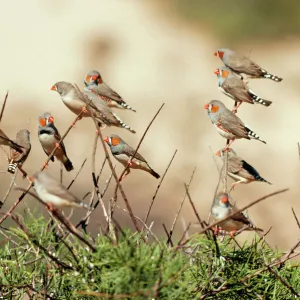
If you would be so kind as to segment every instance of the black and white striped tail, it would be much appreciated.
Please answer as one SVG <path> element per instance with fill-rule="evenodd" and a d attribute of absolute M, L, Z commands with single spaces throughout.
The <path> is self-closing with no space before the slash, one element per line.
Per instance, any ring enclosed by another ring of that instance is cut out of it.
<path fill-rule="evenodd" d="M 11 161 L 8 166 L 8 167 L 7 171 L 12 174 L 15 174 L 16 170 L 18 166 L 18 163 L 13 163 L 13 161 Z"/>
<path fill-rule="evenodd" d="M 126 129 L 133 133 L 136 133 L 136 131 L 129 126 L 124 123 L 115 113 L 112 113 L 114 117 L 118 120 L 121 126 Z"/>
<path fill-rule="evenodd" d="M 260 141 L 266 144 L 266 142 L 260 138 L 257 134 L 248 128 L 246 126 L 246 128 L 248 132 L 248 137 L 251 139 L 255 139 Z"/>
<path fill-rule="evenodd" d="M 251 90 L 249 88 L 248 92 L 251 97 L 252 98 L 254 102 L 258 103 L 267 107 L 271 105 L 272 103 L 272 101 L 266 100 L 261 98 L 257 95 Z"/>
<path fill-rule="evenodd" d="M 277 82 L 281 82 L 283 79 L 277 76 L 273 75 L 265 70 L 263 69 L 261 69 L 262 75 L 262 77 L 269 79 L 270 79 Z"/>
<path fill-rule="evenodd" d="M 258 174 L 255 178 L 256 181 L 264 182 L 267 183 L 271 185 L 272 183 L 269 182 L 263 178 L 259 175 Z"/>
<path fill-rule="evenodd" d="M 124 108 L 124 109 L 128 109 L 134 111 L 135 112 L 137 111 L 130 106 L 124 102 L 123 102 L 118 105 Z"/>

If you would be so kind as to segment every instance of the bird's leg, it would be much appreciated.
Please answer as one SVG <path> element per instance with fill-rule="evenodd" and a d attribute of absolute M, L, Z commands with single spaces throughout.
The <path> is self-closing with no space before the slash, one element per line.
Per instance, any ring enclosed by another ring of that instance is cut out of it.
<path fill-rule="evenodd" d="M 216 225 L 213 229 L 214 235 L 217 236 L 219 234 L 220 228 L 217 226 Z"/>
<path fill-rule="evenodd" d="M 83 106 L 82 109 L 83 114 L 84 113 L 88 113 L 88 109 L 87 111 L 86 106 Z"/>
<path fill-rule="evenodd" d="M 229 233 L 231 237 L 231 238 L 235 238 L 234 237 L 237 231 L 235 230 L 231 231 Z"/>
<path fill-rule="evenodd" d="M 23 170 L 21 166 L 19 166 L 19 170 L 20 170 L 22 174 L 22 178 L 24 179 L 28 176 L 27 175 L 26 171 Z"/>
<path fill-rule="evenodd" d="M 227 144 L 223 151 L 226 152 L 224 151 L 228 151 L 231 145 L 235 140 L 236 139 L 231 139 L 233 140 L 227 140 Z"/>
<path fill-rule="evenodd" d="M 241 106 L 242 102 L 243 101 L 239 102 L 235 101 L 235 104 L 233 108 L 232 112 L 236 114 L 239 107 Z"/>
<path fill-rule="evenodd" d="M 56 210 L 55 209 L 52 203 L 47 203 L 47 206 L 48 210 L 52 211 Z"/>
<path fill-rule="evenodd" d="M 55 147 L 58 149 L 61 149 L 61 147 L 59 143 L 55 143 Z"/>

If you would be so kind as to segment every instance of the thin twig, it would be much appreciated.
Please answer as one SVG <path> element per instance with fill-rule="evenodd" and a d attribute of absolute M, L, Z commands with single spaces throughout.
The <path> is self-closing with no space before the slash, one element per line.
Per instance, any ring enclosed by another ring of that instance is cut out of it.
<path fill-rule="evenodd" d="M 166 227 L 164 223 L 162 223 L 162 225 L 167 236 L 167 246 L 169 242 L 172 248 L 174 245 L 170 236 Z"/>
<path fill-rule="evenodd" d="M 234 212 L 230 214 L 226 217 L 221 219 L 216 222 L 213 223 L 202 230 L 200 232 L 196 233 L 182 243 L 181 243 L 180 247 L 181 247 L 186 244 L 192 239 L 196 236 L 202 234 L 208 230 L 229 219 L 243 211 L 252 206 L 266 199 L 281 193 L 285 192 L 289 190 L 287 187 L 286 189 L 282 189 L 272 193 L 266 195 L 252 202 L 240 209 L 238 209 Z"/>
<path fill-rule="evenodd" d="M 4 100 L 1 111 L 0 116 L 0 122 L 1 122 L 4 112 L 4 111 L 6 104 L 9 92 L 8 90 L 7 90 Z"/>
<path fill-rule="evenodd" d="M 87 158 L 85 158 L 80 168 L 77 173 L 68 186 L 67 189 L 70 189 L 72 185 L 73 185 L 76 180 L 78 176 L 82 170 L 87 160 Z"/>
<path fill-rule="evenodd" d="M 4 197 L 2 201 L 2 204 L 3 206 L 6 201 L 15 183 L 16 178 L 17 174 L 17 169 L 13 176 L 11 176 L 11 182 L 9 187 L 7 191 L 5 196 Z"/>
<path fill-rule="evenodd" d="M 295 219 L 299 229 L 300 229 L 300 223 L 293 208 L 291 208 Z"/>
<path fill-rule="evenodd" d="M 174 219 L 171 227 L 169 235 L 171 239 L 177 220 L 179 215 L 182 208 L 182 207 L 187 195 L 186 190 L 185 192 L 181 202 Z M 189 181 L 188 186 L 189 187 L 193 179 L 196 169 L 195 167 L 194 169 L 191 176 Z M 168 238 L 167 244 L 169 243 L 169 239 Z"/>
<path fill-rule="evenodd" d="M 151 202 L 145 218 L 144 223 L 147 223 L 148 218 L 156 197 L 160 188 L 165 177 L 174 159 L 177 152 L 177 150 L 176 149 L 165 171 L 158 185 Z"/>

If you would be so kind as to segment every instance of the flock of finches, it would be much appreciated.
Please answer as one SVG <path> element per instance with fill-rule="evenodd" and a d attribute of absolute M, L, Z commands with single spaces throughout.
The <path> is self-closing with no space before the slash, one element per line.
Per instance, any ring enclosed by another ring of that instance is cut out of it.
<path fill-rule="evenodd" d="M 211 121 L 217 130 L 227 141 L 227 146 L 216 154 L 224 159 L 227 151 L 227 174 L 236 181 L 232 186 L 232 190 L 238 183 L 249 183 L 255 181 L 269 182 L 262 178 L 256 170 L 236 154 L 230 147 L 235 139 L 255 139 L 265 143 L 260 137 L 244 124 L 236 114 L 239 107 L 243 102 L 252 104 L 257 103 L 268 107 L 272 102 L 261 98 L 248 87 L 246 78 L 267 78 L 279 82 L 283 79 L 273 75 L 248 58 L 231 50 L 222 48 L 215 52 L 215 56 L 219 57 L 223 62 L 225 66 L 215 70 L 219 83 L 219 89 L 234 100 L 235 104 L 232 111 L 226 108 L 221 101 L 213 100 L 204 106 Z M 84 80 L 85 88 L 81 91 L 71 83 L 63 81 L 55 83 L 51 89 L 59 94 L 63 102 L 74 114 L 92 118 L 100 128 L 107 126 L 121 127 L 135 133 L 133 129 L 122 121 L 114 112 L 113 108 L 136 111 L 124 101 L 122 97 L 106 84 L 98 71 L 92 70 L 87 73 Z M 44 171 L 40 171 L 30 177 L 39 198 L 51 209 L 57 209 L 67 206 L 83 207 L 91 209 L 61 184 Z M 48 156 L 55 150 L 51 160 L 56 159 L 62 163 L 68 172 L 73 170 L 73 165 L 67 155 L 65 146 L 57 129 L 54 124 L 54 117 L 46 111 L 39 118 L 38 136 L 43 149 Z M 121 180 L 133 169 L 140 169 L 149 173 L 156 178 L 161 177 L 150 166 L 143 156 L 138 153 L 133 157 L 135 150 L 117 135 L 113 134 L 104 138 L 110 148 L 112 155 L 122 164 L 129 167 Z M 31 148 L 29 130 L 21 130 L 17 133 L 16 141 L 12 141 L 0 129 L 0 144 L 10 146 L 10 159 L 8 171 L 14 173 L 17 168 L 24 174 L 22 166 L 29 154 Z M 229 194 L 225 192 L 216 194 L 211 210 L 212 216 L 217 220 L 224 218 L 238 209 L 229 202 Z M 242 212 L 219 224 L 221 228 L 232 235 L 236 232 L 244 228 L 251 230 L 262 230 L 254 227 Z"/>

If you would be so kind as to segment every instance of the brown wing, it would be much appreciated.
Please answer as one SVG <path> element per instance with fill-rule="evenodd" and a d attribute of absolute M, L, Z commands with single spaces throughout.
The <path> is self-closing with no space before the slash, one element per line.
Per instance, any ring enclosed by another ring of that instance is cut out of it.
<path fill-rule="evenodd" d="M 112 89 L 104 82 L 100 83 L 102 84 L 98 84 L 98 86 L 94 89 L 93 90 L 100 95 L 111 99 L 119 103 L 123 103 L 124 101 L 122 97 L 116 92 Z"/>
<path fill-rule="evenodd" d="M 261 68 L 259 65 L 252 61 L 248 58 L 244 56 L 236 54 L 230 58 L 230 63 L 229 67 L 233 69 L 235 71 L 239 73 L 244 73 L 250 75 L 256 76 L 260 76 L 262 74 L 261 69 Z"/>
<path fill-rule="evenodd" d="M 238 100 L 251 103 L 253 104 L 253 101 L 248 93 L 248 88 L 246 84 L 240 79 L 235 76 L 233 76 L 228 78 L 223 82 L 222 87 L 224 90 L 226 92 L 230 94 Z"/>
<path fill-rule="evenodd" d="M 239 173 L 242 169 L 242 163 L 239 157 L 235 156 L 229 159 L 228 157 L 228 172 L 235 174 Z"/>
<path fill-rule="evenodd" d="M 222 114 L 220 114 L 219 120 L 219 124 L 216 125 L 224 128 L 224 129 L 228 131 L 241 138 L 251 139 L 248 136 L 248 132 L 243 123 L 236 115 L 231 112 L 232 111 L 227 110 Z"/>
<path fill-rule="evenodd" d="M 134 149 L 130 146 L 127 144 L 123 146 L 122 152 L 130 157 L 134 155 L 135 149 Z M 135 155 L 135 159 L 139 160 L 143 162 L 147 163 L 147 162 L 142 155 L 141 155 L 137 152 Z"/>
<path fill-rule="evenodd" d="M 242 212 L 241 212 L 237 214 L 232 217 L 233 220 L 243 223 L 245 225 L 251 225 L 251 223 L 250 222 Z M 233 206 L 231 210 L 231 213 L 236 212 L 238 209 L 237 208 Z"/>

